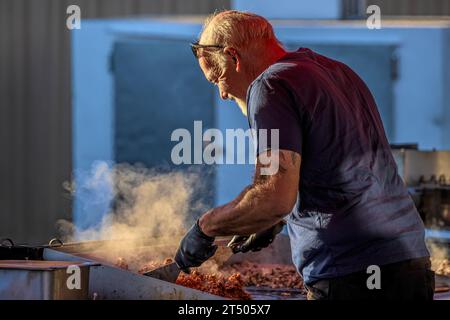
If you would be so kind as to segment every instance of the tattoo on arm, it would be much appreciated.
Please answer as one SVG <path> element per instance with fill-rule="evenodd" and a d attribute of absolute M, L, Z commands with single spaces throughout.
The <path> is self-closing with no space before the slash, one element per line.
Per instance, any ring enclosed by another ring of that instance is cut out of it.
<path fill-rule="evenodd" d="M 292 163 L 295 167 L 296 163 L 296 157 L 297 159 L 296 153 L 292 152 L 290 152 L 291 156 Z"/>
<path fill-rule="evenodd" d="M 278 172 L 274 175 L 280 174 L 284 174 L 293 168 L 290 166 L 297 166 L 298 164 L 299 157 L 297 153 L 291 151 L 283 151 L 278 153 Z M 271 165 L 269 164 L 266 165 L 258 162 L 256 167 L 254 179 L 255 184 L 267 183 L 270 179 L 271 175 L 261 175 L 261 168 L 269 167 Z M 270 150 L 268 156 L 271 157 Z M 290 156 L 286 153 L 289 152 Z"/>
<path fill-rule="evenodd" d="M 264 183 L 268 181 L 270 176 L 268 175 L 262 175 L 259 173 L 259 169 L 258 172 L 255 173 L 254 179 L 254 183 L 256 184 L 260 184 Z"/>
<path fill-rule="evenodd" d="M 279 161 L 278 168 L 279 166 L 279 173 L 282 173 L 283 174 L 287 172 L 286 166 L 285 168 L 281 163 L 286 163 L 286 158 L 284 152 L 279 152 L 278 154 L 279 156 L 282 161 Z"/>
<path fill-rule="evenodd" d="M 280 164 L 279 165 L 279 169 L 278 167 L 279 173 L 283 174 L 287 172 L 287 169 L 283 166 Z"/>

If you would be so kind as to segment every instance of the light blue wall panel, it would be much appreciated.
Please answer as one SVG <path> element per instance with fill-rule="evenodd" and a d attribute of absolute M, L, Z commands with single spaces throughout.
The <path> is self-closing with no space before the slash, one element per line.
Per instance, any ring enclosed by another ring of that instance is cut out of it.
<path fill-rule="evenodd" d="M 450 143 L 448 138 L 449 128 L 449 64 L 447 57 L 449 53 L 449 36 L 448 27 L 441 25 L 414 26 L 385 24 L 381 30 L 368 30 L 363 23 L 330 23 L 321 26 L 314 22 L 288 22 L 278 21 L 273 23 L 277 34 L 284 43 L 294 43 L 299 46 L 364 46 L 397 47 L 399 79 L 393 84 L 392 131 L 391 143 L 417 142 L 423 148 L 448 148 Z M 74 32 L 73 41 L 74 156 L 75 179 L 78 185 L 84 185 L 83 177 L 77 173 L 88 170 L 96 160 L 115 160 L 115 130 L 114 89 L 112 75 L 109 71 L 109 57 L 115 42 L 131 38 L 154 39 L 169 39 L 186 42 L 196 38 L 201 28 L 200 21 L 188 20 L 169 21 L 141 19 L 137 20 L 116 20 L 84 21 L 82 29 Z M 215 182 L 216 204 L 220 204 L 230 200 L 238 194 L 251 180 L 254 165 L 217 165 Z M 236 128 L 248 129 L 247 121 L 233 103 L 220 101 L 216 92 L 213 107 L 214 122 L 225 136 L 225 129 Z M 74 221 L 90 224 L 98 221 L 107 210 L 111 200 L 106 189 L 100 202 L 84 205 L 80 198 L 76 198 L 74 204 Z M 194 94 L 211 97 L 215 89 L 211 86 Z M 200 68 L 191 70 L 201 77 Z M 366 61 L 373 66 L 377 66 L 378 61 Z M 85 196 L 93 195 L 88 192 Z"/>

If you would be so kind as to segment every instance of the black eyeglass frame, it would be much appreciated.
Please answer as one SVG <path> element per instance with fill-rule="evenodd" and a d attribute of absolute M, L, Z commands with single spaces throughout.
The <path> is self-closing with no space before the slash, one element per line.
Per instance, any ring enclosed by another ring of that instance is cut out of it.
<path fill-rule="evenodd" d="M 203 48 L 203 49 L 212 48 L 217 49 L 221 49 L 225 48 L 225 46 L 219 45 L 204 45 L 200 44 L 197 42 L 193 43 L 190 43 L 191 49 L 195 57 L 196 58 L 198 59 L 199 58 L 197 50 Z"/>

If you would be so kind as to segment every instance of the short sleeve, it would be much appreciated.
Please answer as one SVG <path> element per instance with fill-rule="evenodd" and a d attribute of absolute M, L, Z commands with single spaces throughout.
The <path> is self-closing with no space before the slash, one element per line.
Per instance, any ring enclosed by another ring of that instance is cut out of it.
<path fill-rule="evenodd" d="M 248 116 L 250 127 L 255 131 L 256 135 L 254 136 L 258 154 L 270 149 L 276 149 L 276 142 L 272 140 L 271 130 L 278 129 L 278 149 L 283 149 L 293 151 L 301 154 L 302 148 L 302 135 L 300 113 L 295 98 L 287 86 L 281 79 L 275 78 L 271 79 L 264 78 L 260 78 L 253 83 L 250 89 L 247 102 L 248 108 Z M 266 129 L 266 136 L 260 135 L 261 129 Z"/>

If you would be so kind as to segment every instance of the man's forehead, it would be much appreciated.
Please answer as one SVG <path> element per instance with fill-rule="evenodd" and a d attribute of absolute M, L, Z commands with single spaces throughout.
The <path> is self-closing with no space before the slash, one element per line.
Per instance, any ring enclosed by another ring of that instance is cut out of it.
<path fill-rule="evenodd" d="M 211 29 L 207 27 L 202 33 L 200 36 L 199 41 L 200 44 L 210 44 L 209 42 L 211 39 Z"/>
<path fill-rule="evenodd" d="M 200 44 L 211 44 L 213 27 L 214 26 L 218 23 L 227 15 L 232 11 L 224 11 L 215 15 L 208 24 L 200 36 L 199 41 Z"/>
<path fill-rule="evenodd" d="M 212 28 L 217 22 L 218 16 L 219 18 L 221 14 L 219 14 L 213 18 L 203 31 L 199 39 L 199 43 L 204 44 L 210 44 L 210 42 L 212 38 L 212 32 L 213 28 Z"/>

